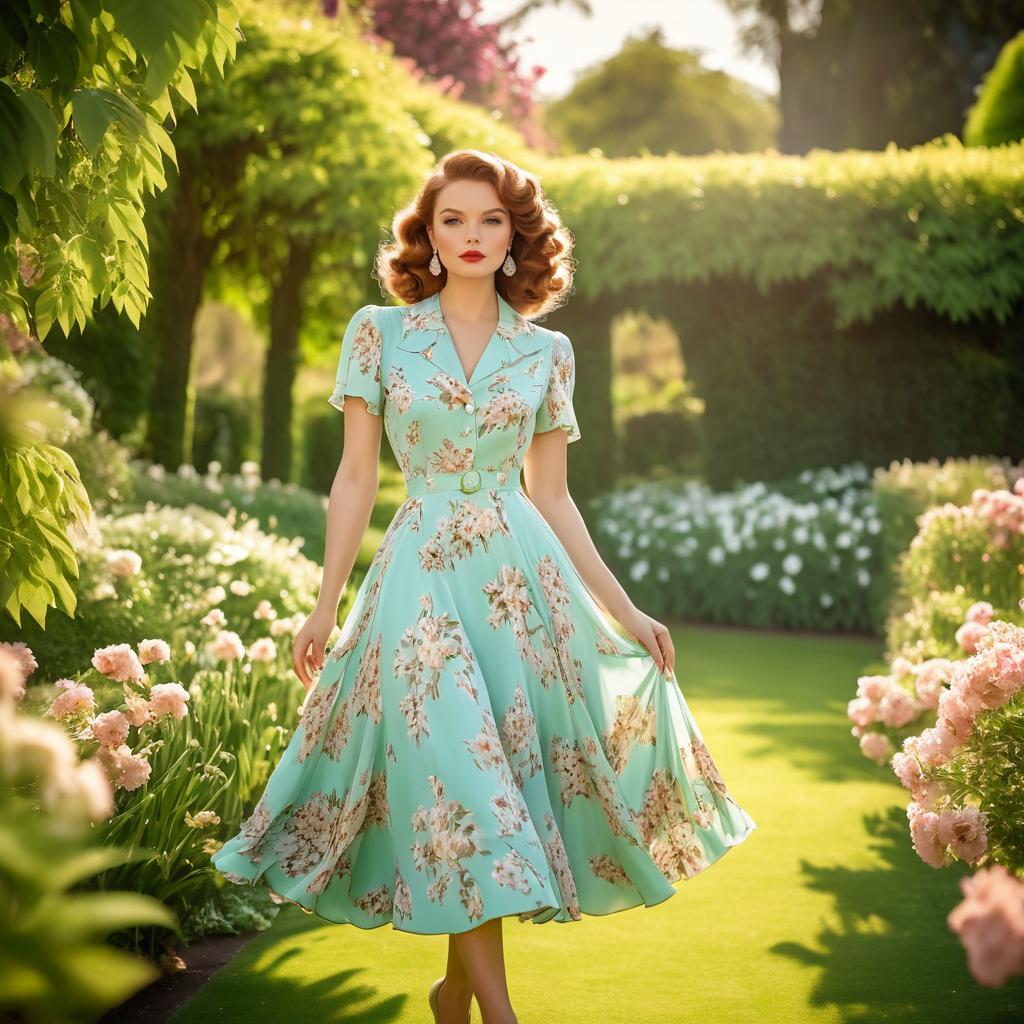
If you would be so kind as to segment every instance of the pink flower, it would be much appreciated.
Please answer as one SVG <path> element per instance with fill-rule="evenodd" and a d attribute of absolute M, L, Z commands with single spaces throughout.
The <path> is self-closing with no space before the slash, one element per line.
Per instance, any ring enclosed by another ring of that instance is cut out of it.
<path fill-rule="evenodd" d="M 992 987 L 1002 986 L 1011 977 L 1024 973 L 1024 885 L 1003 865 L 995 864 L 959 881 L 965 899 L 947 915 L 947 924 L 959 937 L 967 952 L 969 969 L 979 983 Z"/>
<path fill-rule="evenodd" d="M 268 599 L 263 599 L 259 601 L 254 613 L 255 619 L 265 619 L 272 620 L 277 617 L 277 613 Z"/>
<path fill-rule="evenodd" d="M 173 682 L 153 685 L 150 694 L 150 707 L 155 718 L 169 713 L 178 719 L 184 718 L 187 713 L 186 703 L 190 698 L 190 694 L 180 683 Z"/>
<path fill-rule="evenodd" d="M 869 725 L 877 720 L 877 704 L 867 697 L 857 697 L 848 701 L 847 713 L 850 720 L 856 725 L 862 727 Z"/>
<path fill-rule="evenodd" d="M 924 708 L 937 708 L 939 696 L 942 691 L 944 683 L 948 682 L 952 663 L 947 658 L 931 658 L 919 665 L 916 671 L 915 682 L 915 689 L 919 700 Z"/>
<path fill-rule="evenodd" d="M 938 838 L 942 845 L 950 847 L 959 859 L 974 864 L 987 848 L 986 815 L 972 805 L 962 809 L 954 809 L 943 811 L 939 816 L 937 830 Z"/>
<path fill-rule="evenodd" d="M 110 817 L 114 812 L 113 788 L 105 770 L 98 758 L 92 758 L 70 764 L 62 771 L 40 780 L 38 792 L 41 803 L 52 814 L 61 821 L 84 818 L 92 822 L 97 822 Z"/>
<path fill-rule="evenodd" d="M 0 698 L 9 697 L 17 702 L 25 696 L 25 684 L 28 678 L 38 668 L 38 663 L 31 649 L 22 641 L 0 643 Z"/>
<path fill-rule="evenodd" d="M 4 775 L 36 780 L 42 789 L 59 784 L 78 763 L 77 752 L 65 729 L 56 724 L 31 715 L 18 714 L 8 716 L 4 724 Z"/>
<path fill-rule="evenodd" d="M 922 782 L 921 768 L 916 758 L 910 753 L 897 752 L 892 756 L 891 764 L 895 774 L 904 787 L 911 790 Z"/>
<path fill-rule="evenodd" d="M 95 758 L 89 758 L 80 763 L 74 775 L 74 781 L 85 811 L 91 821 L 96 822 L 107 819 L 113 815 L 115 809 L 113 791 L 110 781 L 100 761 Z"/>
<path fill-rule="evenodd" d="M 222 609 L 218 607 L 214 607 L 200 620 L 201 624 L 216 627 L 222 627 L 226 622 L 226 616 Z"/>
<path fill-rule="evenodd" d="M 51 704 L 46 713 L 56 719 L 62 719 L 78 713 L 91 711 L 95 706 L 95 699 L 94 692 L 87 684 L 76 684 L 63 690 Z"/>
<path fill-rule="evenodd" d="M 232 631 L 222 630 L 214 640 L 211 646 L 214 656 L 223 660 L 230 661 L 243 658 L 245 652 L 245 647 L 238 634 Z"/>
<path fill-rule="evenodd" d="M 892 684 L 879 703 L 878 713 L 881 721 L 889 727 L 899 727 L 907 724 L 913 719 L 919 710 L 916 702 L 912 696 L 898 684 Z"/>
<path fill-rule="evenodd" d="M 1009 644 L 1000 642 L 993 645 L 991 649 L 991 654 L 995 663 L 995 671 L 1001 678 L 999 686 L 1012 696 L 1024 683 L 1024 650 L 1014 647 Z"/>
<path fill-rule="evenodd" d="M 924 730 L 919 736 L 919 753 L 922 759 L 931 765 L 940 765 L 947 761 L 961 742 L 958 737 L 946 728 L 944 722 L 939 722 L 934 726 Z"/>
<path fill-rule="evenodd" d="M 270 624 L 270 632 L 272 637 L 294 634 L 297 630 L 301 623 L 295 621 L 295 616 L 273 619 Z"/>
<path fill-rule="evenodd" d="M 973 723 L 978 709 L 965 701 L 963 685 L 956 685 L 950 689 L 943 692 L 940 696 L 938 706 L 939 719 L 944 721 L 945 727 L 956 734 L 959 740 L 963 742 L 970 736 L 973 730 Z"/>
<path fill-rule="evenodd" d="M 144 676 L 144 669 L 135 652 L 129 644 L 123 643 L 109 646 L 96 650 L 92 658 L 92 665 L 105 676 L 116 681 L 138 681 Z"/>
<path fill-rule="evenodd" d="M 269 662 L 274 661 L 277 655 L 277 647 L 275 641 L 269 637 L 262 637 L 253 642 L 250 646 L 248 652 L 248 656 L 252 661 L 261 662 Z"/>
<path fill-rule="evenodd" d="M 105 563 L 108 570 L 114 575 L 124 578 L 129 578 L 137 574 L 141 569 L 142 561 L 140 556 L 134 551 L 122 549 L 107 552 Z"/>
<path fill-rule="evenodd" d="M 130 791 L 137 789 L 147 782 L 151 773 L 151 765 L 146 759 L 133 754 L 126 744 L 116 748 L 101 747 L 96 756 L 106 770 L 111 781 L 118 787 Z"/>
<path fill-rule="evenodd" d="M 991 622 L 994 612 L 992 604 L 986 601 L 978 601 L 971 605 L 965 615 L 965 621 L 986 625 Z"/>
<path fill-rule="evenodd" d="M 932 811 L 925 810 L 913 801 L 908 807 L 908 816 L 914 849 L 924 862 L 935 868 L 946 866 L 951 860 L 946 851 L 946 844 L 941 841 L 938 834 L 939 815 Z"/>
<path fill-rule="evenodd" d="M 857 685 L 857 696 L 865 697 L 876 703 L 881 700 L 892 682 L 888 675 L 866 675 L 858 678 Z"/>
<path fill-rule="evenodd" d="M 139 658 L 144 665 L 156 662 L 160 663 L 169 661 L 171 656 L 170 649 L 168 643 L 161 639 L 144 639 L 138 644 Z"/>
<path fill-rule="evenodd" d="M 92 733 L 103 746 L 112 747 L 117 747 L 124 743 L 130 730 L 130 723 L 126 716 L 117 710 L 110 710 L 96 717 L 91 724 Z"/>
<path fill-rule="evenodd" d="M 872 731 L 864 734 L 860 739 L 860 748 L 862 753 L 870 759 L 880 764 L 884 764 L 893 753 L 894 749 L 892 742 L 883 732 Z"/>
<path fill-rule="evenodd" d="M 891 757 L 891 765 L 895 774 L 903 786 L 909 790 L 916 810 L 934 810 L 938 800 L 945 795 L 945 789 L 941 782 L 933 780 L 925 781 L 915 753 L 905 752 L 898 752 Z"/>
<path fill-rule="evenodd" d="M 958 628 L 955 635 L 955 640 L 963 650 L 969 654 L 975 653 L 977 649 L 977 643 L 987 632 L 987 626 L 977 622 L 967 621 Z"/>
<path fill-rule="evenodd" d="M 898 679 L 913 672 L 914 668 L 913 664 L 906 658 L 901 656 L 894 659 L 890 668 L 890 674 L 893 678 Z"/>
<path fill-rule="evenodd" d="M 0 700 L 20 701 L 26 694 L 25 677 L 20 659 L 10 651 L 9 645 L 3 643 L 0 647 Z"/>
<path fill-rule="evenodd" d="M 126 697 L 127 710 L 123 713 L 127 720 L 132 726 L 139 727 L 152 719 L 151 707 L 147 699 L 139 695 L 131 694 Z"/>

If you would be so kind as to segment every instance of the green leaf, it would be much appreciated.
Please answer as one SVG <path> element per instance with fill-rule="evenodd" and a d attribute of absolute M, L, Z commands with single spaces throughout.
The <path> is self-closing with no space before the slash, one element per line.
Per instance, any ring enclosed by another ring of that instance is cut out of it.
<path fill-rule="evenodd" d="M 62 897 L 60 911 L 60 930 L 63 938 L 78 941 L 94 937 L 104 937 L 121 928 L 153 925 L 176 929 L 180 923 L 177 915 L 161 901 L 149 895 L 117 891 L 97 891 L 85 893 L 68 893 Z"/>

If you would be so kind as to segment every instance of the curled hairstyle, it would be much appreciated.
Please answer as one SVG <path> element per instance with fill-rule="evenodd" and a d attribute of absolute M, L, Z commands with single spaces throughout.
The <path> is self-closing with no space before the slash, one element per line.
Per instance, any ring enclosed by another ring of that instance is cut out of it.
<path fill-rule="evenodd" d="M 442 274 L 435 277 L 427 267 L 434 253 L 425 227 L 433 222 L 438 194 L 447 183 L 463 179 L 491 182 L 511 215 L 511 253 L 517 268 L 511 278 L 499 270 L 495 275 L 495 289 L 523 317 L 534 317 L 549 313 L 566 302 L 574 271 L 572 256 L 573 237 L 542 190 L 537 177 L 497 155 L 473 149 L 461 149 L 447 153 L 424 182 L 415 198 L 395 215 L 392 226 L 394 243 L 382 243 L 376 257 L 376 275 L 389 293 L 411 304 L 440 291 L 447 280 L 447 269 L 442 265 Z"/>

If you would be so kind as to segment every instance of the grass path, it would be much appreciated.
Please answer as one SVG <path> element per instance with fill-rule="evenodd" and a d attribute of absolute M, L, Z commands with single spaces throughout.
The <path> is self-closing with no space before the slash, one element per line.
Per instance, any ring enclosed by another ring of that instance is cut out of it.
<path fill-rule="evenodd" d="M 684 627 L 674 631 L 677 677 L 729 789 L 757 822 L 759 828 L 709 870 L 677 885 L 677 895 L 657 906 L 561 924 L 504 923 L 509 987 L 521 1024 L 711 1024 L 918 1021 L 934 1024 L 1007 1024 L 1024 1020 L 1024 979 L 992 991 L 976 984 L 966 970 L 964 952 L 944 919 L 959 899 L 962 868 L 932 869 L 921 862 L 909 845 L 904 792 L 888 773 L 860 756 L 844 713 L 859 674 L 877 669 L 878 645 L 865 640 Z M 287 1019 L 293 1024 L 427 1022 L 426 987 L 444 971 L 447 938 L 324 923 L 286 906 L 271 929 L 250 943 L 171 1019 L 171 1024 L 259 1024 Z"/>

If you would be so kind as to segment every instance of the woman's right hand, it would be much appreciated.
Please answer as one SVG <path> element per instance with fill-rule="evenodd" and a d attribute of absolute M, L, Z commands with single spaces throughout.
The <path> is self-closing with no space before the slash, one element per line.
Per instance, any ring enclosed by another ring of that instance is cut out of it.
<path fill-rule="evenodd" d="M 313 673 L 322 669 L 324 664 L 326 643 L 337 622 L 337 611 L 331 612 L 327 609 L 316 606 L 293 640 L 292 655 L 294 671 L 308 692 L 313 684 Z"/>

